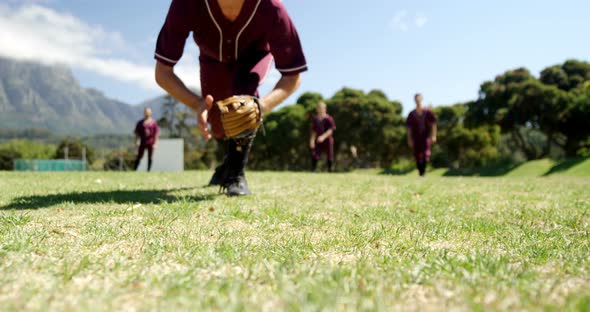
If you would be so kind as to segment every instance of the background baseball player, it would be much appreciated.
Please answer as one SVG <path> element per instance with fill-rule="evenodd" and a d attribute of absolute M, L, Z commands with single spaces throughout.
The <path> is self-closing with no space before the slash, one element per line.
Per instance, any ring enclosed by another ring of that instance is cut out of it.
<path fill-rule="evenodd" d="M 328 171 L 331 172 L 334 159 L 334 139 L 333 134 L 336 128 L 336 125 L 333 117 L 327 114 L 327 105 L 323 102 L 319 102 L 316 108 L 317 115 L 312 117 L 312 128 L 310 140 L 310 147 L 313 151 L 312 160 L 312 171 L 317 171 L 317 165 L 322 153 L 326 153 Z"/>
<path fill-rule="evenodd" d="M 415 95 L 416 109 L 411 112 L 408 117 L 406 122 L 407 132 L 407 141 L 409 146 L 413 151 L 420 177 L 425 175 L 427 162 L 429 161 L 431 153 L 431 145 L 437 143 L 437 121 L 433 112 L 429 109 L 422 107 L 423 96 L 419 93 Z"/>
<path fill-rule="evenodd" d="M 137 157 L 134 166 L 134 170 L 137 170 L 140 162 L 143 157 L 146 150 L 147 150 L 148 158 L 147 170 L 150 171 L 152 166 L 153 157 L 153 153 L 156 148 L 158 143 L 160 130 L 156 120 L 152 118 L 152 108 L 144 108 L 144 118 L 137 122 L 135 129 L 135 136 L 134 143 L 137 150 Z"/>
<path fill-rule="evenodd" d="M 159 34 L 155 55 L 156 61 L 156 81 L 167 92 L 186 105 L 197 111 L 200 131 L 206 140 L 212 137 L 206 123 L 210 123 L 213 136 L 219 139 L 226 138 L 221 121 L 219 108 L 212 103 L 236 95 L 245 95 L 258 96 L 257 88 L 264 79 L 274 59 L 275 64 L 282 77 L 271 92 L 260 99 L 260 106 L 264 112 L 269 112 L 293 93 L 300 85 L 300 73 L 308 69 L 296 29 L 285 8 L 280 0 L 173 0 L 165 22 Z M 228 196 L 250 194 L 246 181 L 244 171 L 253 140 L 226 140 L 227 152 L 223 164 L 211 179 L 212 184 L 220 183 L 227 188 Z M 174 72 L 174 66 L 182 56 L 186 40 L 191 32 L 194 40 L 200 49 L 200 74 L 203 99 L 190 91 Z"/>

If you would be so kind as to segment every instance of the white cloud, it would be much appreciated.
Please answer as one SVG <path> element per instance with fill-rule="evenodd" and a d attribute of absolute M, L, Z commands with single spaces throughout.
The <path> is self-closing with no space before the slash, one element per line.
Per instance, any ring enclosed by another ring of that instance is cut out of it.
<path fill-rule="evenodd" d="M 396 12 L 390 22 L 390 26 L 393 30 L 405 32 L 409 29 L 407 21 L 407 11 L 403 10 Z"/>
<path fill-rule="evenodd" d="M 5 57 L 22 60 L 36 61 L 47 64 L 64 64 L 68 66 L 93 72 L 109 78 L 132 83 L 149 90 L 155 90 L 159 89 L 154 80 L 152 55 L 151 51 L 135 51 L 132 45 L 128 44 L 120 33 L 106 31 L 100 26 L 90 25 L 70 14 L 58 12 L 52 9 L 35 4 L 28 4 L 16 8 L 0 7 L 0 55 Z M 188 56 L 176 68 L 177 73 L 191 87 L 199 87 L 198 68 L 193 57 Z M 140 62 L 131 60 L 121 54 L 137 55 L 146 61 Z"/>
<path fill-rule="evenodd" d="M 417 28 L 422 28 L 427 24 L 429 20 L 428 17 L 427 17 L 421 13 L 418 13 L 416 16 L 414 21 Z"/>
<path fill-rule="evenodd" d="M 412 19 L 411 15 L 408 11 L 404 10 L 399 10 L 401 11 L 397 11 L 391 19 L 389 23 L 390 28 L 394 31 L 399 32 L 406 32 L 414 28 L 420 29 L 424 27 L 429 21 L 428 17 L 421 13 L 415 13 Z"/>

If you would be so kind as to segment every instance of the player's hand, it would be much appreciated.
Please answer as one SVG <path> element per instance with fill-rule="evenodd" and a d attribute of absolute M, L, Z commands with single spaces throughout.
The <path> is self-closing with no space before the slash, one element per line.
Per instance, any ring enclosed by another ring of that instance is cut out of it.
<path fill-rule="evenodd" d="M 431 139 L 432 144 L 436 144 L 437 142 L 437 137 L 436 136 L 432 136 Z"/>
<path fill-rule="evenodd" d="M 314 141 L 310 141 L 309 147 L 311 148 L 309 149 L 315 149 L 315 142 Z"/>
<path fill-rule="evenodd" d="M 154 149 L 152 150 L 156 150 L 158 146 L 158 145 L 159 144 L 155 143 L 152 148 Z"/>
<path fill-rule="evenodd" d="M 325 141 L 325 137 L 321 136 L 317 139 L 318 143 L 323 143 Z"/>
<path fill-rule="evenodd" d="M 212 137 L 209 131 L 208 126 L 208 121 L 207 123 L 209 109 L 212 107 L 214 100 L 211 95 L 207 95 L 204 101 L 201 101 L 200 107 L 197 111 L 198 128 L 201 134 L 205 141 L 209 141 Z"/>
<path fill-rule="evenodd" d="M 408 139 L 408 143 L 407 141 L 409 147 L 410 147 L 413 151 L 414 147 L 413 141 L 409 140 Z"/>

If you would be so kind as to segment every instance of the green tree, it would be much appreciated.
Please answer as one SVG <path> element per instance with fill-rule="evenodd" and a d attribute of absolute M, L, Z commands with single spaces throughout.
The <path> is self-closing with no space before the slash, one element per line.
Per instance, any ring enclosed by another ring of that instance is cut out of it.
<path fill-rule="evenodd" d="M 567 73 L 563 70 L 562 66 L 556 65 L 544 69 L 541 73 L 540 80 L 543 84 L 555 86 L 562 90 L 568 91 L 570 88 L 569 78 Z"/>
<path fill-rule="evenodd" d="M 526 135 L 530 130 L 551 132 L 555 130 L 541 128 L 539 115 L 544 113 L 539 111 L 553 111 L 563 103 L 559 97 L 562 95 L 557 88 L 546 88 L 526 69 L 521 68 L 508 71 L 496 77 L 494 81 L 488 81 L 483 83 L 480 89 L 480 95 L 478 100 L 469 103 L 465 123 L 468 128 L 476 128 L 482 126 L 489 126 L 498 125 L 503 133 L 508 133 L 512 139 L 512 144 L 525 155 L 528 160 L 538 159 L 544 156 L 548 148 L 543 148 L 547 143 L 543 142 L 541 147 L 527 139 Z M 556 124 L 551 120 L 544 120 L 545 124 Z M 543 98 L 544 93 L 553 97 L 549 99 Z"/>
<path fill-rule="evenodd" d="M 366 94 L 359 90 L 344 88 L 336 93 L 328 102 L 328 110 L 337 122 L 336 139 L 336 148 L 339 156 L 350 156 L 350 148 L 354 146 L 358 152 L 359 162 L 374 166 L 389 167 L 393 161 L 407 154 L 407 148 L 402 144 L 405 133 L 404 120 L 401 115 L 402 107 L 400 102 L 389 100 L 382 91 L 375 90 Z"/>
<path fill-rule="evenodd" d="M 334 135 L 335 139 L 335 149 L 337 166 L 342 170 L 349 169 L 348 165 L 353 163 L 351 152 L 351 147 L 355 147 L 359 153 L 359 162 L 371 166 L 389 166 L 393 160 L 403 156 L 408 150 L 401 147 L 405 132 L 401 115 L 402 107 L 401 103 L 389 100 L 382 91 L 374 90 L 366 94 L 362 91 L 348 88 L 343 88 L 331 98 L 326 100 L 328 107 L 328 113 L 334 117 L 337 127 Z M 307 170 L 310 166 L 311 151 L 308 147 L 311 127 L 311 115 L 315 110 L 317 103 L 322 100 L 322 96 L 316 93 L 306 93 L 300 97 L 295 105 L 291 105 L 265 116 L 266 137 L 260 136 L 256 139 L 250 161 L 251 167 L 259 169 L 294 170 Z"/>
<path fill-rule="evenodd" d="M 0 149 L 0 170 L 13 170 L 14 168 L 14 160 L 22 158 L 22 155 L 18 152 L 14 150 L 6 149 Z"/>
<path fill-rule="evenodd" d="M 590 80 L 590 63 L 582 61 L 576 60 L 567 60 L 562 66 L 563 70 L 567 73 L 569 82 L 569 88 L 570 90 L 582 87 L 586 81 Z"/>
<path fill-rule="evenodd" d="M 160 126 L 167 134 L 171 138 L 185 138 L 192 134 L 190 129 L 192 125 L 196 125 L 196 114 L 191 110 L 187 108 L 171 96 L 170 95 L 166 95 L 162 104 L 162 116 L 158 121 Z"/>
<path fill-rule="evenodd" d="M 588 122 L 590 119 L 590 90 L 585 90 L 584 93 L 577 96 L 570 102 L 565 113 L 563 122 L 560 126 L 560 130 L 566 137 L 566 141 L 563 147 L 567 156 L 572 157 L 577 156 L 580 150 L 586 148 L 586 143 L 590 137 L 590 127 L 588 127 Z"/>
<path fill-rule="evenodd" d="M 102 168 L 106 171 L 130 171 L 134 170 L 136 155 L 134 150 L 126 150 L 122 151 L 113 151 L 107 156 Z"/>
<path fill-rule="evenodd" d="M 310 126 L 306 111 L 303 105 L 291 105 L 282 108 L 275 112 L 268 114 L 265 118 L 265 122 L 266 136 L 259 135 L 256 139 L 250 158 L 250 166 L 257 169 L 274 170 L 304 170 L 308 168 L 310 151 L 308 147 L 309 129 Z"/>
<path fill-rule="evenodd" d="M 57 148 L 56 153 L 54 159 L 64 159 L 66 155 L 66 148 L 67 152 L 68 159 L 77 159 L 82 160 L 84 151 L 85 150 L 86 159 L 89 164 L 93 163 L 95 158 L 95 154 L 94 150 L 79 140 L 75 139 L 66 139 L 61 141 Z"/>
<path fill-rule="evenodd" d="M 17 152 L 22 158 L 29 159 L 53 159 L 55 155 L 56 151 L 56 146 L 48 144 L 44 144 L 30 140 L 16 139 L 17 140 L 12 140 L 0 145 L 0 150 L 9 150 Z"/>
<path fill-rule="evenodd" d="M 486 125 L 470 128 L 465 127 L 464 122 L 464 118 L 468 108 L 472 103 L 465 104 L 457 104 L 450 106 L 436 107 L 433 112 L 437 115 L 438 123 L 438 143 L 433 149 L 432 161 L 435 167 L 445 167 L 457 169 L 472 168 L 491 164 L 499 161 L 500 155 L 497 147 L 500 139 L 500 127 L 492 125 L 488 126 Z"/>

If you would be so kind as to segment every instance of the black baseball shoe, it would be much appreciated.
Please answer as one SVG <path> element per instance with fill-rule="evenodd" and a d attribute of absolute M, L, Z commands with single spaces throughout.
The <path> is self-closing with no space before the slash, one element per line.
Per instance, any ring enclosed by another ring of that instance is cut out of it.
<path fill-rule="evenodd" d="M 231 197 L 234 196 L 241 196 L 250 195 L 251 193 L 248 187 L 246 179 L 244 175 L 239 175 L 238 177 L 233 179 L 229 179 L 228 183 L 226 184 L 227 192 L 226 190 L 226 195 Z"/>
<path fill-rule="evenodd" d="M 224 163 L 216 168 L 215 171 L 210 180 L 208 186 L 218 186 L 222 185 L 225 178 L 227 166 L 226 167 L 225 161 Z"/>

